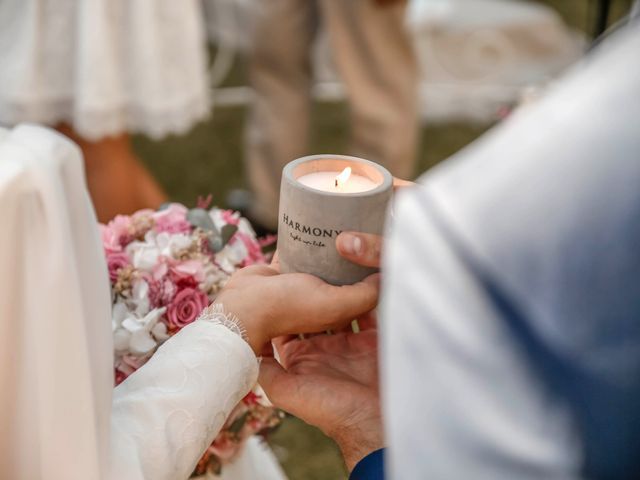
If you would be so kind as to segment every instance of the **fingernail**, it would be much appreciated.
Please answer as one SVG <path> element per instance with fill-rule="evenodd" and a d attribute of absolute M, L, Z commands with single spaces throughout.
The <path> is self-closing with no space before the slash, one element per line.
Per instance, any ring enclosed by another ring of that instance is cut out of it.
<path fill-rule="evenodd" d="M 353 255 L 360 255 L 362 248 L 362 240 L 358 236 L 350 234 L 342 234 L 342 244 L 343 250 L 346 254 Z"/>
<path fill-rule="evenodd" d="M 352 244 L 353 242 L 353 253 L 359 256 L 362 252 L 362 241 L 360 237 L 356 236 L 355 235 Z"/>

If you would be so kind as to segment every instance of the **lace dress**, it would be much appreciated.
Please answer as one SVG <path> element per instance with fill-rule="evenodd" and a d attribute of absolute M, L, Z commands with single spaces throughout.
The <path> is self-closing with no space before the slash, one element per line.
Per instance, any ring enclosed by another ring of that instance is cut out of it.
<path fill-rule="evenodd" d="M 206 47 L 200 2 L 192 0 L 1 0 L 0 6 L 0 124 L 15 125 L 23 121 L 53 125 L 63 121 L 69 122 L 83 137 L 93 140 L 125 131 L 140 131 L 157 138 L 167 134 L 183 132 L 207 114 L 209 105 L 206 69 Z"/>

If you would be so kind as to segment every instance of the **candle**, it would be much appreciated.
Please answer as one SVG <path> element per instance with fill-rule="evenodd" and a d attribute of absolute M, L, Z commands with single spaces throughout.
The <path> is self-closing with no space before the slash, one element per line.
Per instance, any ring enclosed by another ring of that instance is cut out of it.
<path fill-rule="evenodd" d="M 392 193 L 392 175 L 380 165 L 360 158 L 335 155 L 316 155 L 298 159 L 288 164 L 283 171 L 281 187 L 278 235 L 278 245 L 280 269 L 283 273 L 292 272 L 310 273 L 336 285 L 352 284 L 364 278 L 377 270 L 352 264 L 340 256 L 335 247 L 336 238 L 342 231 L 356 231 L 381 235 L 383 230 L 387 205 Z"/>
<path fill-rule="evenodd" d="M 334 171 L 328 172 L 316 172 L 303 175 L 296 180 L 304 185 L 321 191 L 343 193 L 360 193 L 372 190 L 378 186 L 375 182 L 364 176 L 351 173 L 351 167 L 347 167 L 341 172 Z"/>

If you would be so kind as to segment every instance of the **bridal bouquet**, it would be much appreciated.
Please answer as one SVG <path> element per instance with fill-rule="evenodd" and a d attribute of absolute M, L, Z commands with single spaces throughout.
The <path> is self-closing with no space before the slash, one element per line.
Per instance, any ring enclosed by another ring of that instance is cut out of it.
<path fill-rule="evenodd" d="M 172 335 L 196 319 L 205 307 L 209 305 L 234 271 L 248 265 L 267 262 L 261 247 L 274 240 L 259 241 L 248 221 L 235 212 L 215 208 L 208 210 L 208 201 L 200 202 L 199 208 L 189 209 L 178 203 L 166 204 L 159 211 L 142 210 L 130 216 L 117 216 L 106 225 L 100 226 L 112 289 L 112 323 L 115 353 L 115 379 L 118 384 L 149 360 L 159 346 Z M 208 471 L 219 473 L 223 465 L 236 457 L 246 439 L 255 434 L 264 434 L 280 423 L 281 413 L 269 404 L 260 387 L 256 386 L 234 410 L 221 432 L 202 457 L 194 473 L 199 475 Z"/>

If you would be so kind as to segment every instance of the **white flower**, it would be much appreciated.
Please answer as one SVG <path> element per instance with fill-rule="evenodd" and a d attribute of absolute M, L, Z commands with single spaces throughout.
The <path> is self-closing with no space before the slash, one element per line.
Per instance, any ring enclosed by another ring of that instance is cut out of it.
<path fill-rule="evenodd" d="M 160 251 L 156 244 L 154 232 L 148 232 L 144 241 L 134 241 L 127 246 L 126 250 L 132 259 L 133 267 L 139 270 L 150 272 L 158 262 Z"/>
<path fill-rule="evenodd" d="M 113 306 L 112 315 L 112 326 L 114 338 L 114 347 L 117 354 L 122 355 L 129 353 L 138 356 L 147 354 L 153 351 L 157 345 L 165 341 L 169 336 L 166 330 L 166 326 L 159 320 L 166 310 L 164 307 L 152 310 L 143 316 L 137 316 L 134 311 L 129 310 L 125 303 L 119 302 Z"/>
<path fill-rule="evenodd" d="M 122 323 L 122 327 L 130 333 L 129 342 L 129 351 L 135 355 L 144 355 L 154 350 L 157 345 L 167 339 L 166 328 L 162 323 L 158 321 L 165 312 L 167 308 L 163 307 L 151 310 L 148 314 L 141 318 L 131 314 Z"/>
<path fill-rule="evenodd" d="M 231 241 L 219 252 L 215 256 L 217 262 L 226 272 L 234 272 L 237 268 L 248 255 L 248 251 L 242 241 Z"/>
<path fill-rule="evenodd" d="M 219 232 L 227 223 L 223 218 L 222 215 L 222 210 L 217 208 L 214 208 L 209 211 L 209 214 L 216 228 L 217 228 Z"/>
<path fill-rule="evenodd" d="M 139 318 L 145 315 L 149 312 L 150 305 L 149 296 L 149 285 L 144 279 L 138 279 L 133 282 L 132 294 L 129 301 L 134 308 L 136 314 Z"/>
<path fill-rule="evenodd" d="M 176 258 L 179 253 L 189 248 L 193 242 L 192 236 L 182 233 L 177 233 L 171 234 L 163 231 L 162 233 L 158 234 L 155 240 L 155 243 L 162 256 Z"/>
<path fill-rule="evenodd" d="M 119 302 L 114 305 L 112 311 L 112 329 L 114 336 L 114 349 L 119 353 L 124 353 L 128 350 L 130 333 L 122 327 L 122 324 L 129 314 L 127 306 L 123 302 Z"/>
<path fill-rule="evenodd" d="M 255 238 L 256 236 L 255 232 L 252 227 L 249 221 L 245 218 L 241 216 L 239 212 L 235 212 L 230 215 L 230 217 L 238 221 L 237 225 L 239 232 L 249 235 L 251 238 Z M 229 223 L 223 218 L 221 209 L 213 208 L 215 209 L 210 210 L 210 215 L 217 229 L 221 231 L 223 227 Z"/>
<path fill-rule="evenodd" d="M 193 241 L 191 236 L 186 234 L 180 233 L 175 234 L 164 232 L 158 233 L 154 231 L 149 231 L 145 236 L 144 241 L 135 241 L 129 244 L 126 250 L 132 259 L 133 266 L 140 271 L 151 272 L 158 267 L 161 262 L 161 257 L 174 258 L 178 258 L 179 254 L 190 247 Z"/>
<path fill-rule="evenodd" d="M 200 287 L 203 291 L 208 292 L 216 285 L 219 289 L 223 284 L 229 277 L 229 275 L 215 265 L 208 263 L 204 267 L 204 279 L 202 283 L 201 281 Z"/>
<path fill-rule="evenodd" d="M 234 263 L 236 266 L 242 263 L 249 253 L 243 241 L 237 239 L 230 242 L 225 246 L 226 253 L 230 261 Z"/>
<path fill-rule="evenodd" d="M 246 218 L 242 217 L 241 217 L 238 224 L 238 229 L 240 233 L 243 233 L 249 235 L 252 239 L 256 239 L 256 234 L 252 227 L 250 223 Z"/>

